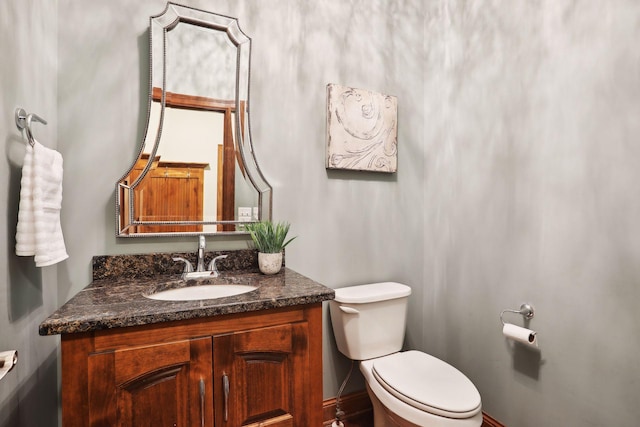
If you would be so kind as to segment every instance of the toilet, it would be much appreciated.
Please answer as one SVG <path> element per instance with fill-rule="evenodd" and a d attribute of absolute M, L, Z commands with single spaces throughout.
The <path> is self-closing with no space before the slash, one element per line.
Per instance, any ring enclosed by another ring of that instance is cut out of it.
<path fill-rule="evenodd" d="M 416 350 L 401 351 L 404 339 L 408 298 L 411 293 L 411 288 L 400 283 L 384 282 L 340 288 L 335 290 L 335 299 L 330 302 L 330 312 L 333 329 L 339 351 L 352 360 L 360 361 L 360 369 L 365 379 L 368 393 L 373 405 L 374 415 L 374 427 L 480 427 L 482 423 L 481 398 L 477 388 L 465 375 L 452 366 L 432 356 Z"/>

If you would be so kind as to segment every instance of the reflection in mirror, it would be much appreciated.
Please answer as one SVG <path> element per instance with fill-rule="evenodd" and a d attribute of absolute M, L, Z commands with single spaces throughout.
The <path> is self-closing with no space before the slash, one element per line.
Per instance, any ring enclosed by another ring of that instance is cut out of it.
<path fill-rule="evenodd" d="M 147 130 L 138 155 L 130 169 L 118 182 L 116 194 L 117 235 L 122 237 L 229 233 L 243 231 L 243 222 L 271 219 L 271 188 L 263 176 L 254 157 L 249 124 L 249 74 L 250 40 L 239 28 L 236 19 L 174 4 L 168 3 L 166 10 L 160 15 L 151 18 L 150 26 L 151 46 L 151 66 Z"/>

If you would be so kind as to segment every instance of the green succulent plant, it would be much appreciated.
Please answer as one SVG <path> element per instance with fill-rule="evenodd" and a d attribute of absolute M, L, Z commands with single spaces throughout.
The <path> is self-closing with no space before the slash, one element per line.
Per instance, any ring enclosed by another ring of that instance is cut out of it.
<path fill-rule="evenodd" d="M 282 222 L 275 223 L 266 220 L 248 224 L 244 228 L 250 233 L 253 243 L 258 251 L 264 253 L 279 253 L 293 240 L 298 236 L 293 237 L 285 241 L 290 227 L 290 223 Z"/>

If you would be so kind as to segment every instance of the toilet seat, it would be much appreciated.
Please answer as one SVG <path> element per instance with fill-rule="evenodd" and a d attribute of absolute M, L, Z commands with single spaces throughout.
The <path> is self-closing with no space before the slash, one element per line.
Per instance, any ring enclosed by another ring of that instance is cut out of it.
<path fill-rule="evenodd" d="M 394 396 L 412 407 L 440 416 L 457 419 L 471 418 L 481 410 L 481 400 L 479 392 L 470 380 L 458 370 L 445 362 L 427 354 L 417 351 L 406 351 L 397 353 L 373 360 L 372 371 L 374 377 L 381 386 Z"/>

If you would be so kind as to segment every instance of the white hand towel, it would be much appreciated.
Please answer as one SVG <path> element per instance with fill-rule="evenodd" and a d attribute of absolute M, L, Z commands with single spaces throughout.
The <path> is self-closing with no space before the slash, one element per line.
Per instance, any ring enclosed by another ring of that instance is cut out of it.
<path fill-rule="evenodd" d="M 33 147 L 28 144 L 23 166 L 16 238 L 16 254 L 20 256 L 35 256 L 36 266 L 42 267 L 54 264 L 68 258 L 61 227 L 60 218 L 62 195 L 63 160 L 61 154 L 34 141 Z"/>

